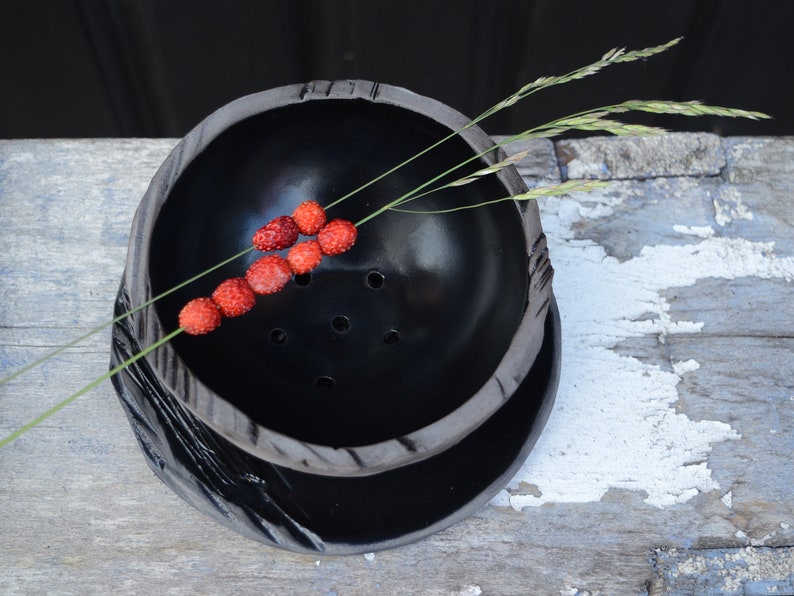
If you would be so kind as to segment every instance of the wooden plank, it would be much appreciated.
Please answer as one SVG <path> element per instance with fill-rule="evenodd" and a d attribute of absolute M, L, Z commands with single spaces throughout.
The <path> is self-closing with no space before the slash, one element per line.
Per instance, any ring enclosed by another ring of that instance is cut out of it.
<path fill-rule="evenodd" d="M 531 140 L 515 141 L 505 144 L 503 148 L 508 155 L 513 155 L 524 152 L 525 156 L 516 162 L 516 168 L 530 188 L 542 185 L 560 184 L 561 180 L 559 168 L 555 151 L 554 144 L 549 139 L 535 139 Z M 495 137 L 496 142 L 506 142 L 508 137 Z"/>
<path fill-rule="evenodd" d="M 598 192 L 544 200 L 540 205 L 556 273 L 555 287 L 563 318 L 563 375 L 554 412 L 535 450 L 511 484 L 484 510 L 451 528 L 415 544 L 366 556 L 318 558 L 271 549 L 221 529 L 181 501 L 149 472 L 112 389 L 107 382 L 0 451 L 0 525 L 6 538 L 0 545 L 0 593 L 226 592 L 230 584 L 243 593 L 349 594 L 394 593 L 441 594 L 641 594 L 658 585 L 661 547 L 679 549 L 678 570 L 701 549 L 786 546 L 794 543 L 794 504 L 787 479 L 792 478 L 794 325 L 789 304 L 794 273 L 790 189 L 792 139 L 729 139 L 723 142 L 726 167 L 705 177 L 686 169 L 649 179 L 628 178 Z M 123 264 L 131 215 L 155 170 L 176 140 L 0 141 L 0 376 L 108 319 Z M 0 433 L 2 437 L 106 370 L 108 333 L 104 332 L 0 388 Z M 530 185 L 561 179 L 552 143 L 542 142 L 520 166 Z M 677 139 L 684 152 L 697 153 L 698 137 Z"/>
<path fill-rule="evenodd" d="M 794 548 L 764 548 L 746 547 L 741 549 L 716 549 L 681 551 L 677 549 L 661 550 L 656 555 L 656 565 L 659 578 L 653 585 L 650 592 L 651 596 L 698 594 L 704 596 L 737 596 L 771 594 L 794 594 Z"/>
<path fill-rule="evenodd" d="M 638 179 L 683 176 L 716 176 L 726 165 L 726 159 L 721 139 L 715 135 L 703 133 L 672 133 L 657 137 L 637 137 L 633 138 L 601 137 L 558 141 L 555 145 L 563 179 L 600 179 L 605 180 Z"/>

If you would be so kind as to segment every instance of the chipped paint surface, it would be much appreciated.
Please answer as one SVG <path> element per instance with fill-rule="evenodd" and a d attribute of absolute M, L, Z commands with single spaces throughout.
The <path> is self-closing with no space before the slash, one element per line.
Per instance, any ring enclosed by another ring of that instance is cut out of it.
<path fill-rule="evenodd" d="M 509 505 L 516 509 L 554 502 L 587 502 L 599 500 L 612 487 L 642 492 L 646 503 L 661 508 L 685 502 L 701 492 L 720 488 L 707 464 L 713 443 L 741 438 L 731 426 L 719 420 L 693 420 L 673 408 L 678 398 L 677 385 L 687 374 L 697 374 L 700 364 L 693 360 L 671 363 L 671 371 L 618 353 L 614 348 L 625 339 L 650 336 L 663 343 L 669 335 L 702 332 L 702 321 L 673 321 L 664 292 L 673 287 L 690 286 L 705 278 L 734 279 L 746 276 L 794 281 L 794 258 L 776 258 L 773 242 L 754 242 L 740 238 L 723 237 L 710 226 L 673 226 L 683 244 L 647 246 L 625 262 L 607 255 L 605 249 L 593 241 L 576 237 L 573 226 L 583 219 L 603 216 L 603 208 L 613 206 L 615 198 L 608 189 L 575 197 L 543 200 L 541 212 L 555 266 L 555 290 L 562 318 L 563 338 L 562 373 L 555 409 L 534 450 L 508 487 L 491 502 L 496 506 Z M 737 194 L 715 198 L 715 220 L 721 226 L 735 219 L 753 218 Z M 534 491 L 523 491 L 521 486 L 534 486 Z"/>
<path fill-rule="evenodd" d="M 735 187 L 722 187 L 713 199 L 713 205 L 715 213 L 715 221 L 721 226 L 725 226 L 736 220 L 746 220 L 751 221 L 753 218 L 753 214 L 743 202 L 741 194 Z"/>
<path fill-rule="evenodd" d="M 718 595 L 775 594 L 791 594 L 794 589 L 794 550 L 790 548 L 761 548 L 747 547 L 739 549 L 720 549 L 693 551 L 672 549 L 658 551 L 656 559 L 657 571 L 663 584 L 661 594 L 700 594 L 704 596 Z"/>
<path fill-rule="evenodd" d="M 465 585 L 455 589 L 450 590 L 446 589 L 431 589 L 422 593 L 428 596 L 479 596 L 484 593 L 481 587 L 476 584 L 472 584 L 468 585 Z"/>

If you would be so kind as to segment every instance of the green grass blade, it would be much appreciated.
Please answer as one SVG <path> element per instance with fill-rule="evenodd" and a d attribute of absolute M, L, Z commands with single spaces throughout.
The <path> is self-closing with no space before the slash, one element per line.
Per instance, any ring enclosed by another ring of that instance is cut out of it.
<path fill-rule="evenodd" d="M 53 415 L 77 399 L 90 391 L 119 372 L 169 341 L 183 331 L 183 328 L 179 328 L 112 369 L 102 376 L 96 379 L 82 388 L 15 431 L 0 441 L 0 448 L 10 443 L 26 432 L 34 428 Z"/>
<path fill-rule="evenodd" d="M 412 210 L 401 208 L 398 206 L 391 208 L 390 210 L 403 213 L 422 214 L 443 214 L 481 207 L 507 201 L 522 201 L 535 200 L 542 197 L 556 196 L 573 192 L 585 192 L 608 186 L 608 181 L 590 180 L 571 180 L 557 185 L 536 188 L 520 194 L 500 198 L 471 205 L 464 205 L 447 209 L 439 210 Z"/>
<path fill-rule="evenodd" d="M 0 379 L 0 386 L 39 366 L 48 360 L 62 353 L 66 350 L 82 342 L 90 337 L 119 322 L 163 298 L 203 277 L 212 272 L 252 251 L 254 247 L 250 247 L 205 270 L 152 298 L 140 305 L 120 315 L 115 318 L 92 329 L 77 338 L 19 369 L 13 373 Z"/>

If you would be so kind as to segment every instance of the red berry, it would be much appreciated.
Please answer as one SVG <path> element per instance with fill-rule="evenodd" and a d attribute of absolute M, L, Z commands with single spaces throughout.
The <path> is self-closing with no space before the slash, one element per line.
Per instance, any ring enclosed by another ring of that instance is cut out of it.
<path fill-rule="evenodd" d="M 292 217 L 301 233 L 304 235 L 311 236 L 316 235 L 326 222 L 326 214 L 324 209 L 315 201 L 307 200 L 300 204 L 293 212 Z"/>
<path fill-rule="evenodd" d="M 240 316 L 248 312 L 255 304 L 256 299 L 253 291 L 244 278 L 237 277 L 225 280 L 215 290 L 212 295 L 212 299 L 217 306 L 222 316 L 227 317 L 235 317 Z"/>
<path fill-rule="evenodd" d="M 299 234 L 299 228 L 295 221 L 289 216 L 280 216 L 275 218 L 259 229 L 254 235 L 252 241 L 254 247 L 258 250 L 266 252 L 280 250 L 290 247 L 297 241 Z"/>
<path fill-rule="evenodd" d="M 319 243 L 314 240 L 308 240 L 298 244 L 291 249 L 286 258 L 292 270 L 295 274 L 302 274 L 307 273 L 319 265 L 322 258 L 322 253 Z"/>
<path fill-rule="evenodd" d="M 274 254 L 270 254 L 262 257 L 252 264 L 249 268 L 246 274 L 246 280 L 251 289 L 256 293 L 265 295 L 275 293 L 281 290 L 293 275 L 289 265 L 285 259 L 278 255 Z"/>
<path fill-rule="evenodd" d="M 356 240 L 357 236 L 357 229 L 354 224 L 349 221 L 340 219 L 334 219 L 328 223 L 321 229 L 317 235 L 317 240 L 324 255 L 337 255 L 347 251 L 352 247 Z"/>
<path fill-rule="evenodd" d="M 221 321 L 221 315 L 213 299 L 204 297 L 206 298 L 197 298 L 190 301 L 183 307 L 178 316 L 179 326 L 183 328 L 186 333 L 190 335 L 203 335 L 212 331 L 220 325 Z"/>

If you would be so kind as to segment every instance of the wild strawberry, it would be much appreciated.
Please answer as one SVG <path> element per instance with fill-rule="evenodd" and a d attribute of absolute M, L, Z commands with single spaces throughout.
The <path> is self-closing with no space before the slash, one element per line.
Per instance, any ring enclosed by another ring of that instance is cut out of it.
<path fill-rule="evenodd" d="M 222 282 L 215 290 L 212 295 L 212 299 L 217 306 L 222 316 L 227 317 L 235 317 L 243 315 L 253 308 L 256 300 L 254 293 L 244 278 L 237 277 L 228 279 Z"/>
<path fill-rule="evenodd" d="M 308 236 L 312 236 L 318 233 L 318 232 L 326 222 L 326 214 L 324 209 L 315 201 L 307 200 L 300 204 L 293 212 L 292 217 L 302 234 Z"/>
<path fill-rule="evenodd" d="M 245 276 L 249 286 L 255 293 L 264 295 L 276 293 L 282 289 L 290 279 L 292 275 L 292 270 L 286 260 L 280 256 L 275 254 L 270 254 L 262 257 L 253 263 L 249 268 Z"/>
<path fill-rule="evenodd" d="M 317 235 L 317 240 L 324 255 L 338 255 L 350 249 L 356 241 L 357 235 L 357 229 L 354 224 L 349 221 L 340 219 L 334 219 L 326 224 Z"/>
<path fill-rule="evenodd" d="M 299 228 L 295 221 L 289 216 L 280 216 L 275 218 L 259 229 L 254 235 L 252 239 L 252 243 L 257 250 L 266 252 L 280 250 L 290 247 L 297 241 L 299 234 Z"/>
<path fill-rule="evenodd" d="M 314 240 L 307 240 L 296 245 L 291 249 L 287 255 L 286 259 L 294 274 L 302 274 L 307 273 L 319 265 L 322 258 L 322 253 L 319 243 Z"/>
<path fill-rule="evenodd" d="M 221 315 L 217 306 L 211 298 L 204 297 L 191 300 L 183 307 L 178 316 L 179 326 L 183 328 L 186 333 L 190 335 L 204 335 L 216 329 L 221 324 Z"/>

